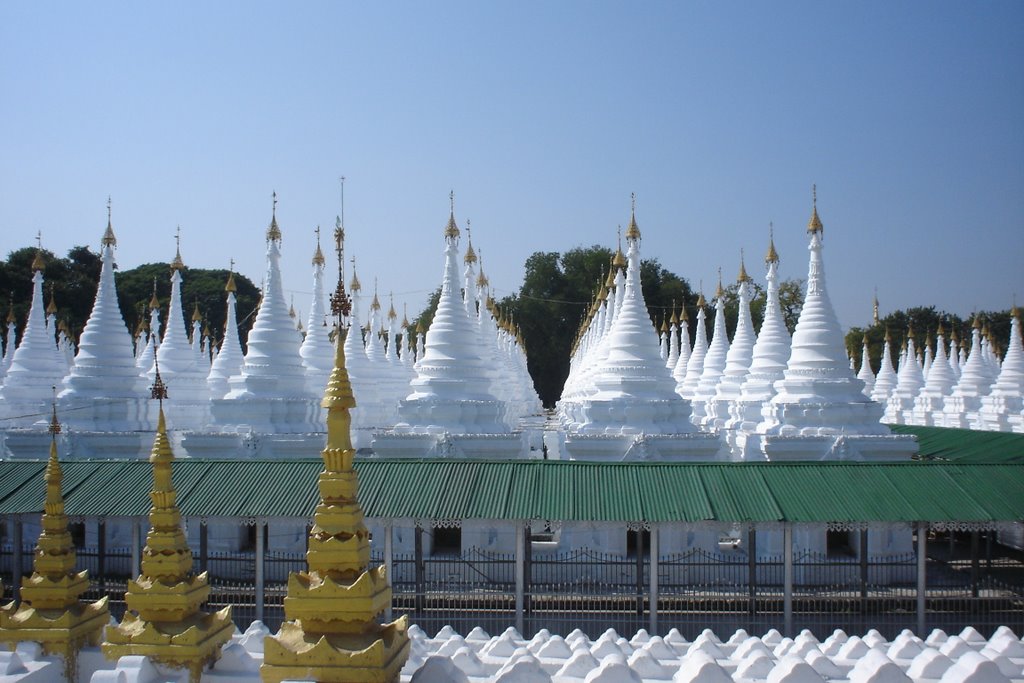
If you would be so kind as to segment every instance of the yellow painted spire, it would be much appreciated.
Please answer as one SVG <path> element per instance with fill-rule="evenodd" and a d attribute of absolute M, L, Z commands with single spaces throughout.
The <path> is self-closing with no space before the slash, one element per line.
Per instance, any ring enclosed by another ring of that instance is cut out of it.
<path fill-rule="evenodd" d="M 37 541 L 33 562 L 33 574 L 21 582 L 21 604 L 15 609 L 13 604 L 0 609 L 0 641 L 13 648 L 17 642 L 32 641 L 41 643 L 45 655 L 63 656 L 65 680 L 73 680 L 78 650 L 84 645 L 99 645 L 103 629 L 110 619 L 106 595 L 96 602 L 81 602 L 80 597 L 90 586 L 87 569 L 76 573 L 77 556 L 68 525 L 62 489 L 62 473 L 58 457 L 56 438 L 61 431 L 54 400 L 52 406 L 52 416 L 48 431 L 51 436 L 49 456 L 45 470 L 45 500 L 41 521 L 41 532 Z"/>
<path fill-rule="evenodd" d="M 473 248 L 471 238 L 471 228 L 469 219 L 467 219 L 467 249 L 464 258 L 464 263 L 468 265 L 476 264 L 477 260 L 477 255 Z"/>
<path fill-rule="evenodd" d="M 54 289 L 51 284 L 50 291 L 50 298 L 46 310 L 47 315 L 55 315 L 58 311 L 57 305 L 55 299 Z"/>
<path fill-rule="evenodd" d="M 107 211 L 108 209 L 108 222 L 104 233 L 101 239 L 101 245 L 105 246 L 116 247 L 117 241 L 112 228 L 112 222 L 111 217 L 112 213 L 110 197 L 108 195 Z"/>
<path fill-rule="evenodd" d="M 635 219 L 635 193 L 632 193 L 631 198 L 631 218 L 625 234 L 627 241 L 632 240 L 637 240 L 641 239 L 641 234 Z"/>
<path fill-rule="evenodd" d="M 324 255 L 321 249 L 320 240 L 320 226 L 318 225 L 315 231 L 317 238 L 317 242 L 313 257 L 312 258 L 312 265 L 317 266 L 324 266 L 326 262 Z"/>
<path fill-rule="evenodd" d="M 358 500 L 358 478 L 352 464 L 356 453 L 351 442 L 351 410 L 356 404 L 345 363 L 344 345 L 339 338 L 335 345 L 335 361 L 321 405 L 327 410 L 327 441 L 322 453 L 324 468 L 318 478 L 319 503 L 316 508 L 306 555 L 308 570 L 290 573 L 285 608 L 285 620 L 278 633 L 265 639 L 261 678 L 264 683 L 278 683 L 283 680 L 358 681 L 389 683 L 397 681 L 410 650 L 407 616 L 385 625 L 376 622 L 393 600 L 385 565 L 370 568 L 370 538 Z"/>
<path fill-rule="evenodd" d="M 862 344 L 868 344 L 869 342 L 867 333 L 865 332 L 862 337 Z"/>
<path fill-rule="evenodd" d="M 765 259 L 766 264 L 771 264 L 773 263 L 778 264 L 780 259 L 774 244 L 773 233 L 773 225 L 770 221 L 770 234 L 769 247 Z"/>
<path fill-rule="evenodd" d="M 816 185 L 812 185 L 812 215 L 808 223 L 808 227 L 807 229 L 808 233 L 816 233 L 823 234 L 823 226 L 818 214 L 816 207 Z"/>
<path fill-rule="evenodd" d="M 180 236 L 181 230 L 179 225 L 175 236 L 176 242 L 176 254 L 170 265 L 171 270 L 181 270 L 185 268 L 180 252 Z"/>
<path fill-rule="evenodd" d="M 446 240 L 455 240 L 459 238 L 460 232 L 454 217 L 454 192 L 450 191 L 450 216 L 444 231 L 444 236 Z"/>
<path fill-rule="evenodd" d="M 612 265 L 616 268 L 625 269 L 627 266 L 627 261 L 621 246 L 621 225 L 618 226 L 617 248 L 612 260 Z"/>
<path fill-rule="evenodd" d="M 127 610 L 121 623 L 107 628 L 102 650 L 105 657 L 112 659 L 133 655 L 143 655 L 164 666 L 189 670 L 191 681 L 198 682 L 203 670 L 219 658 L 222 646 L 230 640 L 233 629 L 230 606 L 209 615 L 199 610 L 200 605 L 207 600 L 210 591 L 206 572 L 196 575 L 192 573 L 193 557 L 183 530 L 172 477 L 173 450 L 167 433 L 162 401 L 169 395 L 156 364 L 151 396 L 160 401 L 157 430 L 149 459 L 153 473 L 152 506 L 149 512 L 149 529 L 142 555 L 140 576 L 128 582 L 125 600 Z"/>
<path fill-rule="evenodd" d="M 276 190 L 272 194 L 272 220 L 266 232 L 266 240 L 280 242 L 282 239 L 282 234 L 276 219 L 276 211 L 277 199 Z"/>
<path fill-rule="evenodd" d="M 743 284 L 752 282 L 752 278 L 747 274 L 745 267 L 745 262 L 743 249 L 741 249 L 741 260 L 740 267 L 737 279 L 737 283 Z"/>

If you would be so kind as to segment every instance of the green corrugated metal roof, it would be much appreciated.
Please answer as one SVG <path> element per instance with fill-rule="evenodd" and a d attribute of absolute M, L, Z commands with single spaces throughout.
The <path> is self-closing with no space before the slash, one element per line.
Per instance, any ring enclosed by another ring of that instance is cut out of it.
<path fill-rule="evenodd" d="M 1024 434 L 1001 432 L 978 431 L 963 429 L 901 425 L 888 425 L 895 434 L 912 434 L 917 437 L 919 445 L 919 456 L 924 459 L 930 459 L 984 463 L 1007 462 L 1024 463 Z"/>
<path fill-rule="evenodd" d="M 481 519 L 634 522 L 853 522 L 990 522 L 1024 520 L 1024 465 L 917 462 L 889 463 L 601 463 L 589 462 L 369 459 L 356 461 L 363 510 L 369 518 L 435 520 Z M 174 462 L 173 475 L 183 515 L 191 517 L 305 518 L 311 515 L 318 498 L 316 479 L 322 467 L 320 460 L 253 460 L 223 461 L 187 459 Z M 70 461 L 63 464 L 67 513 L 76 516 L 137 517 L 148 513 L 151 466 L 142 461 Z M 0 461 L 0 514 L 40 514 L 42 505 L 44 463 L 39 461 Z"/>

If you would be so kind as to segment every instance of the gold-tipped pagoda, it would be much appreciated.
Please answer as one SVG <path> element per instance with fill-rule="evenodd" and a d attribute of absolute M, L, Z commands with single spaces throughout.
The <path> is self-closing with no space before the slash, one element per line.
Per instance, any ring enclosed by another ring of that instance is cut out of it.
<path fill-rule="evenodd" d="M 188 670 L 192 681 L 199 682 L 203 668 L 218 660 L 223 645 L 230 640 L 233 630 L 230 606 L 211 614 L 200 611 L 199 606 L 206 601 L 210 591 L 206 572 L 197 575 L 192 573 L 193 557 L 182 529 L 180 513 L 172 480 L 171 465 L 174 457 L 167 434 L 162 402 L 167 393 L 157 369 L 152 396 L 161 400 L 157 431 L 150 457 L 153 468 L 153 489 L 150 494 L 149 530 L 141 561 L 141 574 L 136 580 L 129 580 L 125 599 L 127 610 L 121 623 L 107 628 L 102 650 L 108 660 L 130 655 L 142 655 L 161 665 Z"/>
<path fill-rule="evenodd" d="M 284 605 L 286 620 L 277 635 L 266 637 L 261 675 L 263 683 L 278 683 L 286 679 L 313 680 L 325 683 L 396 683 L 409 652 L 406 616 L 385 625 L 376 621 L 391 603 L 392 595 L 384 565 L 369 570 L 369 536 L 357 498 L 358 481 L 352 465 L 355 454 L 350 438 L 351 409 L 356 406 L 345 364 L 343 341 L 340 334 L 336 344 L 335 363 L 322 404 L 327 410 L 327 443 L 321 454 L 325 465 L 318 479 L 320 502 L 316 509 L 307 552 L 308 571 L 291 573 Z"/>
<path fill-rule="evenodd" d="M 15 607 L 14 602 L 0 610 L 0 640 L 13 649 L 18 642 L 33 641 L 41 644 L 45 655 L 59 655 L 64 659 L 66 678 L 74 671 L 78 651 L 85 645 L 99 645 L 103 627 L 109 622 L 108 598 L 104 597 L 95 602 L 82 602 L 79 598 L 89 587 L 88 570 L 76 572 L 76 553 L 69 531 L 61 485 L 62 473 L 57 456 L 56 437 L 60 430 L 55 407 L 50 427 L 51 440 L 50 453 L 45 472 L 46 493 L 40 533 L 34 555 L 34 572 L 21 583 L 21 604 Z"/>

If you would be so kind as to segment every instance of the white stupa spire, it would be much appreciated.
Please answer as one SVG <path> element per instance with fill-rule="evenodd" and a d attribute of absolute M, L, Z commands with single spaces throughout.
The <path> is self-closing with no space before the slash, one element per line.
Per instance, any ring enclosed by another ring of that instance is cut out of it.
<path fill-rule="evenodd" d="M 679 321 L 676 312 L 675 303 L 673 299 L 672 306 L 672 313 L 669 322 L 670 329 L 669 340 L 669 350 L 666 365 L 670 372 L 674 372 L 675 367 L 678 362 L 679 356 Z"/>
<path fill-rule="evenodd" d="M 334 365 L 334 350 L 330 335 L 331 329 L 328 325 L 325 307 L 324 284 L 323 280 L 326 261 L 320 245 L 320 226 L 316 228 L 317 242 L 311 262 L 313 273 L 313 291 L 306 328 L 306 334 L 299 351 L 310 392 L 314 395 L 322 394 Z"/>
<path fill-rule="evenodd" d="M 152 297 L 148 305 L 149 311 L 148 335 L 145 345 L 137 356 L 136 364 L 144 376 L 153 365 L 156 352 L 159 344 L 160 315 L 159 310 L 160 306 L 157 294 L 157 287 L 156 278 L 154 278 Z"/>
<path fill-rule="evenodd" d="M 2 363 L 2 372 L 0 372 L 0 377 L 4 377 L 7 370 L 13 360 L 13 356 L 16 349 L 16 321 L 13 304 L 13 297 L 9 305 L 8 313 L 6 319 L 7 334 Z"/>
<path fill-rule="evenodd" d="M 195 359 L 191 352 L 191 347 L 188 339 L 181 297 L 182 271 L 185 267 L 181 256 L 179 247 L 171 264 L 171 292 L 167 322 L 157 352 L 161 375 L 169 386 L 176 386 L 175 377 L 179 374 L 195 371 Z M 154 377 L 154 368 L 149 368 L 149 375 L 151 382 Z"/>
<path fill-rule="evenodd" d="M 722 375 L 716 387 L 714 395 L 708 399 L 704 428 L 717 430 L 723 427 L 730 418 L 729 412 L 731 403 L 740 398 L 742 385 L 748 376 L 753 358 L 753 349 L 757 339 L 753 327 L 750 308 L 752 281 L 746 271 L 742 253 L 737 283 L 738 299 L 737 326 L 726 356 L 726 361 Z"/>
<path fill-rule="evenodd" d="M 370 431 L 374 428 L 383 426 L 385 419 L 382 414 L 380 384 L 367 356 L 363 339 L 362 322 L 362 286 L 357 274 L 355 258 L 351 259 L 352 267 L 352 275 L 349 288 L 351 299 L 350 325 L 345 335 L 344 344 L 347 369 L 357 403 L 357 408 L 352 411 L 353 447 L 361 448 L 370 446 Z"/>
<path fill-rule="evenodd" d="M 872 399 L 884 405 L 887 402 L 898 382 L 898 377 L 892 362 L 891 345 L 891 336 L 888 328 L 886 328 L 879 371 L 876 375 L 875 382 L 871 395 Z"/>
<path fill-rule="evenodd" d="M 983 356 L 982 329 L 980 318 L 976 317 L 972 331 L 972 341 L 966 364 L 963 366 L 960 379 L 954 391 L 954 395 L 963 396 L 985 396 L 991 391 L 991 383 Z"/>
<path fill-rule="evenodd" d="M 992 395 L 1020 397 L 1024 395 L 1024 350 L 1022 346 L 1020 313 L 1015 305 L 1011 311 L 1011 327 L 1006 354 L 1002 363 L 1000 373 L 992 389 Z"/>
<path fill-rule="evenodd" d="M 828 296 L 823 258 L 823 225 L 816 211 L 816 200 L 808 226 L 810 257 L 805 301 L 793 335 L 791 353 L 783 379 L 776 383 L 776 395 L 764 409 L 765 421 L 757 428 L 760 433 L 786 435 L 826 435 L 839 434 L 884 435 L 890 432 L 879 422 L 883 408 L 863 395 L 863 383 L 855 377 L 849 367 L 843 333 Z"/>
<path fill-rule="evenodd" d="M 678 338 L 679 344 L 678 357 L 675 365 L 672 369 L 672 373 L 677 385 L 677 393 L 681 384 L 685 379 L 687 370 L 687 366 L 691 353 L 691 349 L 689 325 L 689 319 L 684 304 L 679 307 L 679 333 Z"/>
<path fill-rule="evenodd" d="M 914 332 L 911 327 L 907 333 L 906 345 L 904 351 L 904 359 L 898 371 L 898 382 L 893 392 L 893 396 L 912 399 L 916 397 L 924 385 L 924 377 L 922 369 L 917 360 L 917 355 L 914 340 Z"/>
<path fill-rule="evenodd" d="M 940 324 L 936 339 L 936 354 L 929 365 L 929 371 L 926 376 L 925 383 L 919 395 L 925 395 L 933 397 L 947 396 L 951 393 L 956 380 L 946 355 L 943 329 Z"/>
<path fill-rule="evenodd" d="M 229 380 L 232 376 L 240 375 L 244 357 L 241 347 L 237 325 L 236 302 L 236 296 L 237 286 L 234 279 L 232 260 L 232 265 L 225 288 L 227 293 L 226 304 L 226 318 L 224 334 L 220 347 L 212 364 L 207 379 L 207 383 L 212 399 L 222 399 L 230 391 Z"/>
<path fill-rule="evenodd" d="M 875 382 L 875 375 L 872 370 L 870 360 L 868 340 L 867 334 L 865 333 L 862 340 L 862 349 L 860 367 L 857 377 L 865 383 L 864 392 L 866 396 L 870 397 L 874 388 Z"/>
<path fill-rule="evenodd" d="M 681 383 L 677 382 L 676 392 L 684 398 L 692 398 L 700 382 L 708 347 L 705 310 L 706 302 L 702 292 L 698 297 L 697 306 L 698 311 L 696 323 L 695 338 L 692 349 L 687 360 L 686 375 Z"/>
<path fill-rule="evenodd" d="M 67 370 L 65 363 L 57 349 L 54 331 L 47 328 L 43 292 L 43 274 L 44 262 L 40 249 L 32 264 L 32 300 L 28 318 L 20 343 L 15 351 L 0 391 L 0 409 L 9 416 L 7 424 L 29 424 L 45 418 L 45 407 L 53 399 L 53 387 L 61 386 Z"/>
<path fill-rule="evenodd" d="M 79 347 L 74 366 L 64 381 L 64 391 L 59 395 L 69 423 L 82 429 L 131 431 L 149 428 L 146 382 L 138 371 L 133 353 L 131 333 L 126 326 L 118 304 L 114 272 L 114 250 L 117 242 L 112 227 L 108 201 L 108 223 L 101 241 L 101 270 L 97 294 L 92 311 L 79 340 Z"/>

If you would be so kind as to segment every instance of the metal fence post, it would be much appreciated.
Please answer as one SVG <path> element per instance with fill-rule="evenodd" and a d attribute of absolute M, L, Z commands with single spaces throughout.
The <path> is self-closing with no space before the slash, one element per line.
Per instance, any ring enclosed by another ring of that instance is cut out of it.
<path fill-rule="evenodd" d="M 927 555 L 927 523 L 919 522 L 917 526 L 917 592 L 916 599 L 917 621 L 917 631 L 919 636 L 925 633 L 926 623 L 926 577 Z"/>
<path fill-rule="evenodd" d="M 106 556 L 107 552 L 106 545 L 106 525 L 102 520 L 97 523 L 98 539 L 97 574 L 96 581 L 101 587 L 105 586 L 105 582 Z"/>
<path fill-rule="evenodd" d="M 868 582 L 869 576 L 869 563 L 868 546 L 869 540 L 867 527 L 860 530 L 860 586 L 861 608 L 862 613 L 867 613 Z"/>
<path fill-rule="evenodd" d="M 752 525 L 748 532 L 747 546 L 748 558 L 748 566 L 749 616 L 754 617 L 756 613 L 757 583 L 757 534 L 755 529 Z"/>
<path fill-rule="evenodd" d="M 141 551 L 140 546 L 141 532 L 138 520 L 133 520 L 131 524 L 131 567 L 129 572 L 130 576 L 137 576 L 140 572 L 140 563 Z"/>
<path fill-rule="evenodd" d="M 657 526 L 652 525 L 650 532 L 650 575 L 649 588 L 650 592 L 649 599 L 649 626 L 651 635 L 656 635 L 658 632 L 658 612 L 659 590 L 659 531 Z"/>
<path fill-rule="evenodd" d="M 257 523 L 256 527 L 255 562 L 255 619 L 262 622 L 264 618 L 265 585 L 264 568 L 265 540 L 266 523 Z"/>
<path fill-rule="evenodd" d="M 423 528 L 417 524 L 414 534 L 414 565 L 415 591 L 414 604 L 418 619 L 422 619 L 425 608 L 425 586 L 423 544 Z"/>
<path fill-rule="evenodd" d="M 13 596 L 15 601 L 20 601 L 20 593 L 22 573 L 23 553 L 23 525 L 20 517 L 13 517 L 13 534 L 12 543 L 13 547 L 12 568 L 12 582 Z"/>
<path fill-rule="evenodd" d="M 784 525 L 784 546 L 783 550 L 784 562 L 784 635 L 792 638 L 793 630 L 793 580 L 794 576 L 793 559 L 793 539 L 791 523 L 787 522 Z"/>
<path fill-rule="evenodd" d="M 976 529 L 970 532 L 970 542 L 971 564 L 970 576 L 972 597 L 977 598 L 979 594 L 980 564 L 979 550 L 980 544 L 980 532 Z"/>
<path fill-rule="evenodd" d="M 207 571 L 208 565 L 208 528 L 207 524 L 200 521 L 199 528 L 200 556 L 200 572 L 204 572 Z"/>
<path fill-rule="evenodd" d="M 515 608 L 516 612 L 515 621 L 516 628 L 522 635 L 524 628 L 525 560 L 526 527 L 517 524 L 515 540 Z"/>
<path fill-rule="evenodd" d="M 385 571 L 390 585 L 394 585 L 393 566 L 393 526 L 389 523 L 384 526 L 384 559 Z M 394 597 L 388 605 L 385 612 L 385 618 L 389 623 L 393 618 L 393 603 Z"/>

